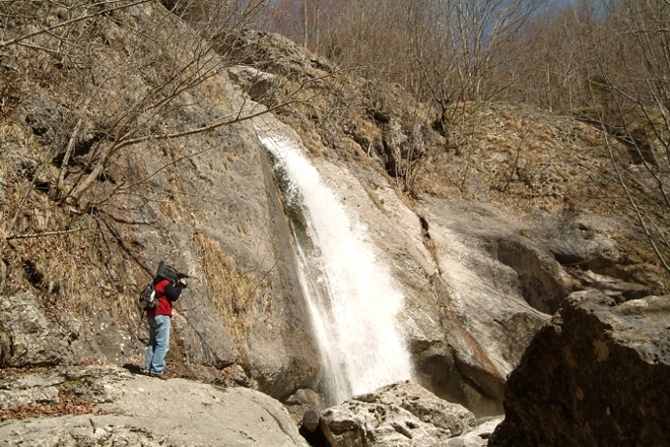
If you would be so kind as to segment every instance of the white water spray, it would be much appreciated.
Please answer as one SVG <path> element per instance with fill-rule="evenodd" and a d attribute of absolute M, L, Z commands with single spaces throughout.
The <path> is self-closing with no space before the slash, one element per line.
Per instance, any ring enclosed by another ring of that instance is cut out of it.
<path fill-rule="evenodd" d="M 412 367 L 409 353 L 397 329 L 396 316 L 402 308 L 404 297 L 394 284 L 386 266 L 376 258 L 372 249 L 366 240 L 364 227 L 350 219 L 344 207 L 331 190 L 324 185 L 317 170 L 301 152 L 297 144 L 289 140 L 266 137 L 260 140 L 287 174 L 290 188 L 297 190 L 293 200 L 302 200 L 301 206 L 307 225 L 308 242 L 302 241 L 295 229 L 302 286 L 310 313 L 324 368 L 324 381 L 332 404 L 338 404 L 354 395 L 370 392 L 381 386 L 412 377 Z"/>

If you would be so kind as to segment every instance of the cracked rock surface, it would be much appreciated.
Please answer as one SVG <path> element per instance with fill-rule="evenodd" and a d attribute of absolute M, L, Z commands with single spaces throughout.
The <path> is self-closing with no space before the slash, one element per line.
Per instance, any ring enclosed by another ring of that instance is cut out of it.
<path fill-rule="evenodd" d="M 71 405 L 61 406 L 61 413 L 76 413 L 20 419 L 8 419 L 0 424 L 0 446 L 109 446 L 113 445 L 202 447 L 219 445 L 234 446 L 307 446 L 285 408 L 276 400 L 259 392 L 244 388 L 223 388 L 178 378 L 165 381 L 146 376 L 133 374 L 123 369 L 109 366 L 91 366 L 84 368 L 74 368 L 45 371 L 3 379 L 0 385 L 0 410 L 17 412 L 28 407 L 32 408 L 35 416 L 51 413 L 66 396 L 70 396 Z M 15 400 L 20 395 L 23 401 Z"/>

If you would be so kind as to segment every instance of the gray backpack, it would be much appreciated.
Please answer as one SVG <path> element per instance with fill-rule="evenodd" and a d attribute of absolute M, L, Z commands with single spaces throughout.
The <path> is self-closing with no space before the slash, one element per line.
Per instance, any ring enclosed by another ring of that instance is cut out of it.
<path fill-rule="evenodd" d="M 156 293 L 153 281 L 147 284 L 141 293 L 139 298 L 140 306 L 145 310 L 149 310 L 155 308 L 157 301 Z"/>

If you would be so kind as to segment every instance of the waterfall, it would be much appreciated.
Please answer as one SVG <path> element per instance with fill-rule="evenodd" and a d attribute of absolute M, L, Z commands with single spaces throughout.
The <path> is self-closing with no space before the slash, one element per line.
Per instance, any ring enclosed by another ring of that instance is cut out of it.
<path fill-rule="evenodd" d="M 412 377 L 412 368 L 409 352 L 398 330 L 396 316 L 402 309 L 404 297 L 395 284 L 385 264 L 375 256 L 375 252 L 367 241 L 365 227 L 349 215 L 335 194 L 325 185 L 316 169 L 302 153 L 298 144 L 288 139 L 264 137 L 260 141 L 276 161 L 275 169 L 282 178 L 284 195 L 292 225 L 302 285 L 323 365 L 322 382 L 330 404 L 338 404 L 352 396 L 372 391 L 381 386 Z"/>

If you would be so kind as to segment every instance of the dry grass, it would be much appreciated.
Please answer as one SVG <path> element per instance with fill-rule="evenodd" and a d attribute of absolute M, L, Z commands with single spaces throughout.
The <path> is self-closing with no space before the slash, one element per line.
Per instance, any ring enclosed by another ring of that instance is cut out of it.
<path fill-rule="evenodd" d="M 66 390 L 61 389 L 59 392 L 59 403 L 42 405 L 38 404 L 34 404 L 11 409 L 0 409 L 0 422 L 12 419 L 23 419 L 39 417 L 55 417 L 69 415 L 96 415 L 107 414 L 109 413 L 96 406 L 96 404 L 72 397 Z"/>
<path fill-rule="evenodd" d="M 217 311 L 222 322 L 227 329 L 238 346 L 245 346 L 249 330 L 253 323 L 252 316 L 254 303 L 259 291 L 259 281 L 254 273 L 244 272 L 240 269 L 233 257 L 222 251 L 218 243 L 201 232 L 196 232 L 194 243 L 210 288 L 214 306 Z"/>
<path fill-rule="evenodd" d="M 225 103 L 226 81 L 217 77 L 202 79 L 201 65 L 195 64 L 198 40 L 174 39 L 185 26 L 170 15 L 157 22 L 149 39 L 134 30 L 137 16 L 128 11 L 118 11 L 113 21 L 101 16 L 96 26 L 83 25 L 77 34 L 87 45 L 71 45 L 66 49 L 79 55 L 77 67 L 57 66 L 51 54 L 26 47 L 11 47 L 7 56 L 19 66 L 21 100 L 39 119 L 37 125 L 50 128 L 48 135 L 20 126 L 16 117 L 0 117 L 0 159 L 1 179 L 6 185 L 0 205 L 0 237 L 77 230 L 84 231 L 2 241 L 2 293 L 33 292 L 56 320 L 60 310 L 68 310 L 87 320 L 103 306 L 115 319 L 138 320 L 137 293 L 150 278 L 136 262 L 143 260 L 142 247 L 134 244 L 133 226 L 118 222 L 130 221 L 124 209 L 147 184 L 108 198 L 117 186 L 132 185 L 146 175 L 142 151 L 147 145 L 137 145 L 122 151 L 107 164 L 104 173 L 78 203 L 57 204 L 48 197 L 58 179 L 59 161 L 46 151 L 63 151 L 81 111 L 82 98 L 93 98 L 86 110 L 84 123 L 78 143 L 90 142 L 94 133 L 116 134 L 119 129 L 107 128 L 119 120 L 132 119 L 122 133 L 137 132 L 130 137 L 177 130 L 190 125 L 183 117 L 194 114 L 203 98 L 216 98 L 217 105 L 209 111 L 219 115 L 230 105 Z M 172 199 L 187 190 L 173 174 L 170 200 L 161 201 L 159 208 L 170 220 L 190 219 L 187 206 Z M 153 110 L 152 105 L 160 104 L 162 92 L 153 89 L 178 74 L 173 85 L 164 89 L 169 93 L 175 85 L 183 87 L 182 81 L 204 82 L 198 87 L 182 93 L 166 108 Z M 83 153 L 72 159 L 67 184 L 77 181 L 89 154 Z M 179 157 L 181 146 L 177 141 L 165 140 L 160 145 L 166 156 Z M 41 47 L 53 49 L 61 41 L 45 34 L 35 38 Z M 37 182 L 33 182 L 34 169 L 26 164 L 44 165 Z M 133 116 L 138 104 L 153 112 Z M 234 155 L 226 153 L 224 164 L 234 163 Z M 40 118 L 45 105 L 54 108 Z M 105 201 L 94 210 L 88 204 Z M 160 174 L 169 176 L 173 169 L 166 169 Z"/>
<path fill-rule="evenodd" d="M 457 148 L 434 153 L 417 180 L 417 187 L 420 191 L 451 199 L 479 200 L 497 204 L 523 215 L 537 209 L 568 214 L 584 211 L 617 218 L 628 217 L 631 222 L 638 222 L 616 176 L 606 145 L 606 135 L 597 129 L 567 116 L 558 116 L 522 105 L 492 104 L 476 107 L 472 104 L 464 106 L 462 121 L 452 127 L 451 141 L 456 143 Z M 656 271 L 659 263 L 647 240 L 612 234 L 613 238 L 625 249 L 631 264 L 641 263 L 655 272 L 656 278 L 667 277 L 661 270 Z M 609 136 L 609 141 L 621 166 L 630 165 L 626 148 Z M 643 278 L 641 272 L 635 272 L 636 279 L 643 283 L 654 284 L 653 278 Z M 659 216 L 668 211 L 650 207 L 647 212 Z M 640 191 L 636 191 L 639 201 L 645 195 Z M 665 290 L 660 284 L 658 290 Z"/>
<path fill-rule="evenodd" d="M 607 157 L 598 131 L 569 117 L 554 116 L 528 107 L 497 104 L 477 107 L 471 104 L 464 106 L 462 120 L 451 128 L 451 140 L 457 146 L 454 150 L 435 153 L 417 180 L 417 189 L 443 197 L 488 200 L 521 212 L 526 212 L 534 208 L 553 210 L 564 208 L 566 201 L 578 201 L 584 208 L 607 215 L 612 213 L 611 206 L 604 204 L 603 195 L 610 197 L 616 193 L 616 187 L 594 183 L 594 175 L 605 178 L 610 175 Z M 475 178 L 484 189 L 478 192 L 469 187 Z"/>
<path fill-rule="evenodd" d="M 424 238 L 423 243 L 426 248 L 431 255 L 433 260 L 437 266 L 438 264 L 439 266 L 439 260 L 437 247 L 436 243 L 432 239 L 425 237 Z"/>
<path fill-rule="evenodd" d="M 122 251 L 118 249 L 117 242 L 107 228 L 98 221 L 103 217 L 84 214 L 53 202 L 42 185 L 54 183 L 59 171 L 50 163 L 49 154 L 42 153 L 30 134 L 12 121 L 0 121 L 0 134 L 4 137 L 2 145 L 12 150 L 0 153 L 0 168 L 6 185 L 0 205 L 3 265 L 2 294 L 10 294 L 22 291 L 31 291 L 39 298 L 50 318 L 59 320 L 59 310 L 66 310 L 83 317 L 94 313 L 104 306 L 112 317 L 129 320 L 137 317 L 136 291 L 128 278 L 134 277 L 139 270 L 128 271 L 128 264 Z M 17 164 L 27 165 L 28 169 L 17 169 Z M 123 239 L 130 236 L 120 234 Z"/>
<path fill-rule="evenodd" d="M 389 217 L 389 211 L 385 208 L 384 204 L 384 200 L 374 193 L 373 189 L 374 185 L 370 184 L 366 185 L 367 184 L 361 183 L 364 189 L 374 204 L 385 216 Z"/>

